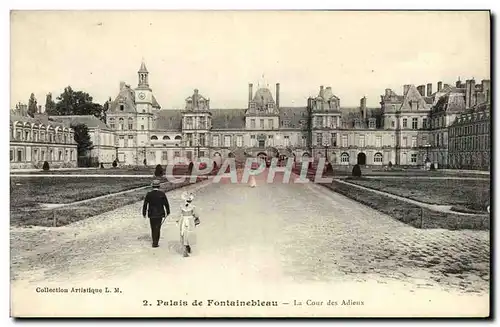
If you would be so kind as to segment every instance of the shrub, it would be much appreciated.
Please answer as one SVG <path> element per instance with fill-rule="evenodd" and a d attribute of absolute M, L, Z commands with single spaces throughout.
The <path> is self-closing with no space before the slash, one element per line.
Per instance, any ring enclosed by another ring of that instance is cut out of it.
<path fill-rule="evenodd" d="M 115 159 L 112 164 L 112 167 L 115 168 L 117 167 L 117 160 Z"/>
<path fill-rule="evenodd" d="M 433 162 L 430 166 L 430 170 L 434 171 L 435 169 L 434 163 Z"/>
<path fill-rule="evenodd" d="M 143 162 L 144 166 L 147 166 L 147 161 L 145 158 Z"/>
<path fill-rule="evenodd" d="M 159 164 L 155 167 L 155 171 L 154 174 L 156 177 L 160 177 L 164 174 L 162 166 Z"/>
<path fill-rule="evenodd" d="M 46 160 L 43 164 L 43 168 L 41 168 L 45 171 L 48 171 L 50 169 L 49 164 Z"/>
<path fill-rule="evenodd" d="M 193 169 L 193 162 L 190 162 L 188 166 L 188 173 L 191 174 Z"/>
<path fill-rule="evenodd" d="M 333 167 L 331 163 L 328 163 L 326 166 L 326 173 L 331 174 L 329 173 L 333 173 Z"/>
<path fill-rule="evenodd" d="M 361 169 L 359 165 L 360 164 L 356 164 L 356 166 L 355 164 L 352 170 L 352 176 L 355 177 L 361 177 L 362 174 Z"/>
<path fill-rule="evenodd" d="M 100 163 L 100 168 L 103 169 L 104 169 L 103 163 Z"/>
<path fill-rule="evenodd" d="M 389 161 L 388 166 L 390 168 L 392 168 L 393 165 L 391 161 Z"/>

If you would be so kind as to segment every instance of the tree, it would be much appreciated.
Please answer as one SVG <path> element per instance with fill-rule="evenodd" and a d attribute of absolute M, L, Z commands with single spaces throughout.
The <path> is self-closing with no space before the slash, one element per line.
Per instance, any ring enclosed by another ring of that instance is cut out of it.
<path fill-rule="evenodd" d="M 157 177 L 159 177 L 163 176 L 163 169 L 161 165 L 159 164 L 158 164 L 155 169 L 155 173 L 153 174 Z"/>
<path fill-rule="evenodd" d="M 50 93 L 49 92 L 46 96 L 45 111 L 47 113 L 50 115 L 53 115 L 55 111 L 55 107 L 56 105 L 52 98 L 52 94 Z"/>
<path fill-rule="evenodd" d="M 34 117 L 34 115 L 37 111 L 37 101 L 35 97 L 34 93 L 31 93 L 28 104 L 28 115 L 32 117 Z"/>
<path fill-rule="evenodd" d="M 115 168 L 117 167 L 117 160 L 115 159 L 112 163 L 112 167 Z"/>
<path fill-rule="evenodd" d="M 50 169 L 49 164 L 47 161 L 44 161 L 42 169 L 45 171 L 48 171 Z"/>
<path fill-rule="evenodd" d="M 361 177 L 362 174 L 361 169 L 359 164 L 357 164 L 353 167 L 352 172 L 352 176 L 355 177 Z"/>
<path fill-rule="evenodd" d="M 77 148 L 78 156 L 86 156 L 93 148 L 93 144 L 90 138 L 88 127 L 84 124 L 75 124 L 70 126 L 73 128 L 74 132 L 74 139 L 77 144 Z"/>
<path fill-rule="evenodd" d="M 94 115 L 95 117 L 102 118 L 103 107 L 97 103 L 93 103 L 93 97 L 87 93 L 82 91 L 75 91 L 69 86 L 64 89 L 64 91 L 57 99 L 58 101 L 55 105 L 54 109 L 47 113 L 51 115 L 57 115 L 61 116 L 66 115 Z"/>

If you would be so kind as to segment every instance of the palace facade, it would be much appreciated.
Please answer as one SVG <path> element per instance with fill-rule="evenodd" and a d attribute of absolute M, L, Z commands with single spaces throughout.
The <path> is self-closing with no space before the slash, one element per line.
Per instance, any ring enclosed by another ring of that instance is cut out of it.
<path fill-rule="evenodd" d="M 451 160 L 456 164 L 457 160 L 449 158 L 448 130 L 460 115 L 469 108 L 489 103 L 489 80 L 482 81 L 479 86 L 472 80 L 456 83 L 455 88 L 438 81 L 436 93 L 432 91 L 432 84 L 416 86 L 405 84 L 401 94 L 387 88 L 381 97 L 380 108 L 370 108 L 366 106 L 366 97 L 361 98 L 358 107 L 345 107 L 330 87 L 319 86 L 318 95 L 310 97 L 304 105 L 296 107 L 280 106 L 280 83 L 276 84 L 274 94 L 268 87 L 258 87 L 255 91 L 253 84 L 248 84 L 248 100 L 246 108 L 232 109 L 221 109 L 211 108 L 209 99 L 196 89 L 186 98 L 184 110 L 162 109 L 157 101 L 149 84 L 149 73 L 143 61 L 138 72 L 138 85 L 134 88 L 121 81 L 118 94 L 109 104 L 106 124 L 87 116 L 71 116 L 49 117 L 55 121 L 67 124 L 80 121 L 88 125 L 94 145 L 93 155 L 98 157 L 99 162 L 110 163 L 117 158 L 121 165 L 140 166 L 146 161 L 148 165 L 165 164 L 172 162 L 175 157 L 183 157 L 193 161 L 200 157 L 223 158 L 238 155 L 295 157 L 298 161 L 305 157 L 326 157 L 333 165 L 379 165 L 422 166 L 428 159 L 439 167 L 448 167 Z"/>

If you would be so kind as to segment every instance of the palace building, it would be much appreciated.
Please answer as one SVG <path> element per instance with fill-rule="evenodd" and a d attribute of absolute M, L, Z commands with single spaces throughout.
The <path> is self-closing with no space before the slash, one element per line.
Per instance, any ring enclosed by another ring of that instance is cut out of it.
<path fill-rule="evenodd" d="M 250 156 L 273 156 L 293 157 L 297 160 L 307 157 L 325 157 L 334 165 L 379 165 L 421 166 L 429 160 L 439 167 L 449 167 L 448 138 L 449 127 L 469 108 L 489 101 L 489 81 L 483 81 L 478 87 L 472 79 L 464 84 L 458 81 L 454 88 L 439 81 L 436 92 L 432 92 L 432 84 L 416 86 L 405 84 L 401 93 L 387 88 L 381 97 L 380 108 L 368 108 L 364 96 L 357 107 L 346 107 L 341 105 L 341 100 L 330 87 L 320 86 L 317 95 L 309 97 L 304 106 L 290 107 L 280 105 L 280 83 L 275 84 L 274 94 L 268 87 L 258 87 L 255 91 L 253 83 L 248 85 L 248 103 L 246 108 L 230 109 L 211 108 L 209 98 L 196 89 L 186 98 L 184 110 L 162 109 L 155 97 L 149 82 L 149 73 L 143 61 L 138 72 L 138 85 L 134 88 L 121 81 L 118 94 L 109 104 L 106 124 L 87 116 L 49 117 L 55 121 L 66 124 L 80 121 L 88 125 L 94 145 L 92 155 L 98 157 L 99 162 L 110 163 L 117 158 L 121 166 L 128 166 L 165 164 L 172 162 L 175 157 L 183 157 L 192 160 L 203 157 L 218 159 L 243 154 Z M 452 159 L 456 167 L 457 159 Z"/>

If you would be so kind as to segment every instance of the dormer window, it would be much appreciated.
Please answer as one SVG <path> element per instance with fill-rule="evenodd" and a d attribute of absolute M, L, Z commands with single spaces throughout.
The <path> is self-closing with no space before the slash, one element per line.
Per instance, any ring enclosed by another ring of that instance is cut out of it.
<path fill-rule="evenodd" d="M 124 105 L 122 104 L 120 104 L 120 110 L 123 111 L 124 109 Z"/>
<path fill-rule="evenodd" d="M 274 108 L 274 104 L 270 103 L 268 105 L 269 110 L 270 109 Z"/>
<path fill-rule="evenodd" d="M 250 105 L 250 109 L 255 109 L 256 106 L 254 102 L 251 102 Z"/>

